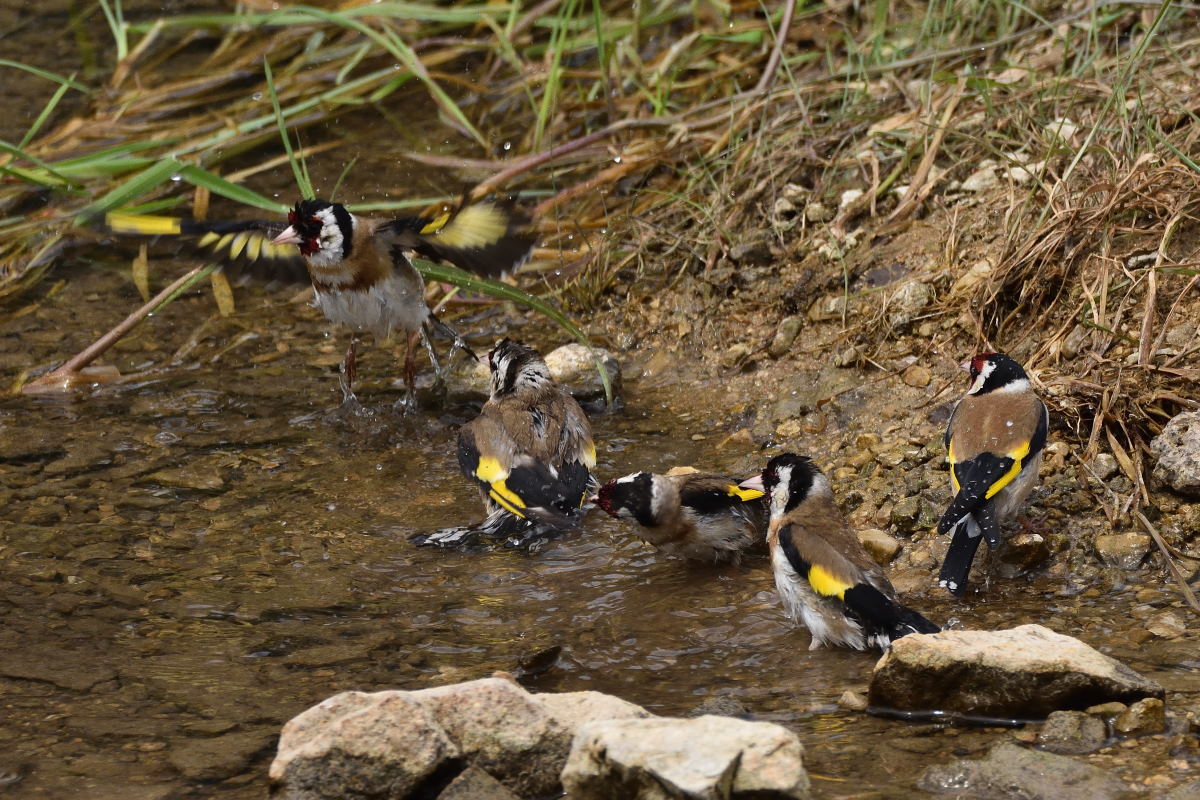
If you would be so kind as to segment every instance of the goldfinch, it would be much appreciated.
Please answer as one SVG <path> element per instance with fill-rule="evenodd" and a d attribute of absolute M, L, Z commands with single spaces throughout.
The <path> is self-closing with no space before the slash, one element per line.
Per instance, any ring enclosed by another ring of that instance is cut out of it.
<path fill-rule="evenodd" d="M 662 475 L 642 471 L 612 480 L 602 486 L 593 502 L 613 517 L 631 519 L 638 523 L 641 538 L 661 551 L 693 561 L 714 563 L 739 561 L 743 552 L 765 542 L 767 511 L 764 492 L 758 490 L 741 488 L 737 479 L 718 474 L 694 472 Z"/>
<path fill-rule="evenodd" d="M 744 488 L 764 490 L 769 496 L 770 520 L 767 537 L 776 584 L 788 616 L 807 627 L 812 637 L 810 650 L 825 644 L 864 650 L 872 646 L 885 650 L 891 641 L 911 633 L 935 633 L 941 629 L 918 613 L 898 603 L 894 589 L 880 567 L 869 556 L 837 507 L 828 479 L 808 458 L 786 452 L 771 459 L 763 473 L 740 484 Z"/>
<path fill-rule="evenodd" d="M 200 243 L 233 259 L 286 261 L 301 256 L 315 292 L 315 302 L 329 320 L 346 325 L 352 336 L 342 365 L 340 382 L 345 401 L 352 402 L 358 336 L 365 331 L 382 340 L 398 330 L 407 336 L 404 370 L 407 407 L 415 405 L 415 350 L 418 339 L 424 343 L 436 371 L 438 364 L 427 334 L 433 330 L 451 336 L 458 347 L 466 347 L 461 338 L 431 314 L 424 300 L 425 281 L 406 256 L 409 251 L 485 276 L 494 276 L 517 269 L 528 256 L 534 241 L 523 229 L 523 222 L 506 206 L 491 202 L 468 204 L 439 216 L 380 219 L 355 216 L 342 205 L 312 198 L 298 202 L 288 215 L 288 226 L 262 221 L 205 223 L 171 218 L 115 213 L 106 216 L 108 227 L 116 233 L 165 234 L 202 234 Z"/>
<path fill-rule="evenodd" d="M 940 571 L 939 584 L 957 596 L 965 592 L 969 572 L 981 538 L 994 550 L 1001 543 L 1001 524 L 1011 520 L 1037 482 L 1048 426 L 1048 409 L 1031 389 L 1029 380 L 1021 365 L 1005 354 L 985 352 L 960 365 L 970 373 L 972 384 L 955 408 L 945 434 L 953 499 L 938 523 L 939 533 L 953 535 Z"/>
<path fill-rule="evenodd" d="M 522 343 L 503 338 L 488 355 L 491 384 L 490 396 L 476 419 L 461 427 L 458 438 L 458 462 L 464 475 L 477 483 L 487 517 L 477 530 L 491 539 L 506 539 L 508 545 L 521 546 L 575 524 L 595 483 L 591 473 L 597 459 L 588 418 L 573 397 L 552 380 L 545 362 L 536 350 Z M 453 544 L 451 540 L 441 540 L 435 535 L 424 540 L 428 544 Z"/>

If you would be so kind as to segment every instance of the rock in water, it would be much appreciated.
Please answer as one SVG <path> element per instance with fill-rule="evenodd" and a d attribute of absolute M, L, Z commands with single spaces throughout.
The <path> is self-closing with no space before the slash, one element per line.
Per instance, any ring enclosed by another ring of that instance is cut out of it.
<path fill-rule="evenodd" d="M 1151 450 L 1159 459 L 1153 471 L 1154 478 L 1180 494 L 1200 498 L 1200 411 L 1180 413 L 1169 421 L 1159 436 L 1151 441 Z"/>
<path fill-rule="evenodd" d="M 1107 736 L 1107 727 L 1102 719 L 1080 711 L 1055 711 L 1050 714 L 1038 736 L 1038 744 L 1050 752 L 1061 754 L 1082 754 L 1094 752 L 1104 746 Z"/>
<path fill-rule="evenodd" d="M 561 779 L 570 800 L 647 800 L 665 798 L 684 800 L 715 800 L 719 798 L 769 800 L 801 799 L 809 797 L 809 780 L 802 763 L 803 748 L 795 734 L 774 723 L 745 721 L 728 717 L 704 716 L 692 719 L 657 718 L 613 720 L 590 723 L 579 728 Z"/>
<path fill-rule="evenodd" d="M 571 733 L 535 697 L 511 680 L 495 677 L 412 692 L 412 696 L 427 708 L 469 762 L 485 770 L 519 796 L 532 797 L 556 793 L 559 786 L 559 773 L 570 749 Z"/>
<path fill-rule="evenodd" d="M 1079 710 L 1111 700 L 1129 703 L 1145 697 L 1163 698 L 1164 688 L 1080 641 L 1036 624 L 998 631 L 944 631 L 940 634 L 908 636 L 895 641 L 873 669 L 869 693 L 870 704 L 880 710 L 919 713 L 942 712 L 971 717 L 1032 720 L 1043 719 L 1054 710 Z"/>
<path fill-rule="evenodd" d="M 437 796 L 444 785 L 449 797 L 498 799 L 506 795 L 492 791 L 497 780 L 512 797 L 557 796 L 575 728 L 596 720 L 651 716 L 640 706 L 597 692 L 532 695 L 509 678 L 495 677 L 417 691 L 349 692 L 333 696 L 285 724 L 276 758 L 270 767 L 271 796 L 277 800 L 331 800 L 351 797 L 408 798 Z"/>
<path fill-rule="evenodd" d="M 461 753 L 421 702 L 413 698 L 410 692 L 390 691 L 377 693 L 347 692 L 332 697 L 296 716 L 284 726 L 277 754 L 269 770 L 273 796 L 288 800 L 331 800 L 353 795 L 404 798 L 428 783 L 447 767 L 461 761 Z"/>
<path fill-rule="evenodd" d="M 927 768 L 918 781 L 918 786 L 925 791 L 988 800 L 1105 800 L 1124 797 L 1129 789 L 1122 780 L 1098 767 L 1063 756 L 1025 749 L 1011 742 L 1004 742 L 993 748 L 985 758 L 977 761 L 963 760 Z"/>

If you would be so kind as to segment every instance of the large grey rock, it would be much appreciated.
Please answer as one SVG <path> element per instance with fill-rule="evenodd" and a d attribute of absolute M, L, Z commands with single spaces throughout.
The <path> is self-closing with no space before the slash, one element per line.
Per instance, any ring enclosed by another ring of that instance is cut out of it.
<path fill-rule="evenodd" d="M 1151 441 L 1151 449 L 1158 459 L 1153 471 L 1153 478 L 1179 493 L 1194 497 L 1200 497 L 1200 411 L 1179 413 L 1169 421 L 1160 435 Z"/>
<path fill-rule="evenodd" d="M 419 788 L 425 781 L 462 758 L 460 750 L 436 721 L 428 708 L 409 692 L 387 691 L 375 693 L 349 692 L 338 694 L 307 710 L 285 724 L 276 757 L 268 770 L 274 796 L 283 800 L 319 800 L 355 797 L 405 798 Z"/>
<path fill-rule="evenodd" d="M 485 771 L 471 764 L 451 782 L 438 796 L 437 800 L 521 800 L 514 794 Z"/>
<path fill-rule="evenodd" d="M 561 780 L 570 800 L 736 800 L 740 799 L 809 798 L 809 781 L 802 763 L 803 748 L 795 734 L 774 723 L 745 721 L 728 717 L 704 716 L 692 719 L 653 718 L 600 721 L 587 724 L 578 730 Z"/>
<path fill-rule="evenodd" d="M 1163 698 L 1164 688 L 1080 641 L 1036 624 L 998 631 L 946 631 L 936 634 L 905 637 L 894 642 L 875 666 L 870 683 L 870 702 L 873 707 L 908 712 L 942 712 L 979 717 L 1041 719 L 1056 710 L 1079 710 L 1111 700 L 1129 703 L 1145 697 Z"/>
<path fill-rule="evenodd" d="M 505 678 L 494 677 L 412 692 L 411 696 L 425 707 L 468 761 L 483 769 L 521 797 L 555 793 L 559 786 L 559 773 L 570 749 L 572 732 L 532 695 L 514 682 Z"/>
<path fill-rule="evenodd" d="M 947 765 L 937 765 L 927 768 L 918 781 L 919 788 L 929 792 L 988 800 L 1104 800 L 1123 797 L 1129 790 L 1123 781 L 1102 769 L 1064 756 L 1025 749 L 1008 741 L 995 746 L 982 760 L 960 760 Z"/>

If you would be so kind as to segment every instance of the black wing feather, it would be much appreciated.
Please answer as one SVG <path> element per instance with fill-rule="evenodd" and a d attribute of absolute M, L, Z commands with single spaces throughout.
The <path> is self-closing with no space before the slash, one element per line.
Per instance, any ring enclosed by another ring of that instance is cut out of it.
<path fill-rule="evenodd" d="M 938 525 L 939 533 L 946 534 L 962 517 L 974 511 L 984 504 L 987 499 L 987 492 L 1015 463 L 1014 459 L 1004 456 L 998 456 L 989 452 L 984 452 L 969 460 L 952 465 L 960 489 L 941 518 Z"/>

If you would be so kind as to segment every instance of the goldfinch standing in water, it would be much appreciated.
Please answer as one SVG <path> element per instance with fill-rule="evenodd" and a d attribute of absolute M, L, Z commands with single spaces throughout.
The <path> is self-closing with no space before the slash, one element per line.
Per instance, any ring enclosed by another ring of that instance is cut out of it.
<path fill-rule="evenodd" d="M 739 561 L 743 552 L 765 542 L 768 511 L 762 490 L 740 488 L 737 479 L 710 473 L 672 471 L 664 475 L 640 472 L 609 481 L 592 501 L 613 517 L 631 519 L 638 523 L 640 537 L 661 551 L 695 561 L 713 563 Z"/>
<path fill-rule="evenodd" d="M 769 497 L 770 521 L 767 537 L 776 584 L 789 617 L 806 625 L 812 636 L 810 650 L 826 644 L 864 650 L 872 646 L 885 649 L 891 641 L 911 633 L 936 633 L 941 629 L 918 613 L 899 604 L 895 592 L 880 566 L 871 559 L 837 507 L 827 477 L 807 458 L 786 452 L 771 459 L 762 475 L 741 483 L 742 487 L 765 490 Z"/>
<path fill-rule="evenodd" d="M 958 596 L 965 591 L 969 572 L 981 538 L 994 550 L 1001 543 L 1001 524 L 1011 520 L 1037 482 L 1048 426 L 1048 410 L 1032 390 L 1026 373 L 1016 361 L 1001 353 L 984 353 L 964 362 L 962 368 L 970 373 L 972 384 L 954 410 L 945 435 L 952 491 L 956 494 L 939 522 L 939 532 L 953 537 L 940 571 L 939 584 Z"/>
<path fill-rule="evenodd" d="M 458 439 L 458 461 L 463 474 L 478 483 L 487 518 L 477 530 L 490 538 L 507 538 L 509 544 L 520 545 L 574 525 L 595 482 L 591 474 L 597 460 L 589 422 L 575 399 L 553 381 L 542 357 L 531 347 L 504 338 L 488 355 L 492 390 L 478 417 L 461 428 Z M 424 540 L 429 544 L 450 544 L 435 535 Z"/>
<path fill-rule="evenodd" d="M 458 346 L 465 346 L 460 337 L 433 316 L 424 301 L 425 281 L 406 255 L 412 251 L 432 260 L 446 262 L 480 275 L 495 276 L 517 269 L 529 255 L 534 239 L 522 230 L 523 223 L 505 206 L 489 202 L 467 204 L 440 216 L 381 219 L 354 216 L 342 205 L 312 198 L 298 202 L 288 216 L 288 226 L 280 233 L 280 225 L 262 221 L 206 223 L 162 217 L 112 213 L 105 220 L 114 232 L 153 234 L 203 234 L 200 244 L 224 252 L 232 258 L 283 260 L 299 252 L 315 292 L 315 302 L 328 319 L 351 329 L 351 340 L 341 368 L 341 387 L 346 401 L 352 404 L 358 336 L 365 331 L 382 340 L 399 330 L 407 336 L 404 375 L 407 407 L 415 405 L 415 350 L 418 339 L 424 342 L 436 370 L 438 365 L 427 335 L 432 329 L 452 337 Z"/>

